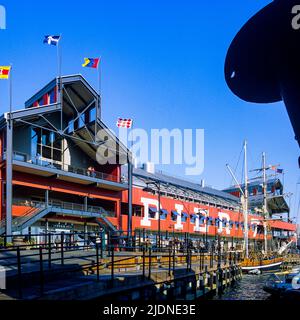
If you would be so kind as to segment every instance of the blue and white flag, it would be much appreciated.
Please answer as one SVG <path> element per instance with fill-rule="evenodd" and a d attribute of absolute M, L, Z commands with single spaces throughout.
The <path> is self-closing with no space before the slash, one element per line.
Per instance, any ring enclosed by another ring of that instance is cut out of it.
<path fill-rule="evenodd" d="M 45 44 L 52 45 L 53 45 L 57 46 L 59 41 L 60 41 L 61 36 L 55 36 L 47 35 L 47 37 L 46 35 L 43 43 Z"/>

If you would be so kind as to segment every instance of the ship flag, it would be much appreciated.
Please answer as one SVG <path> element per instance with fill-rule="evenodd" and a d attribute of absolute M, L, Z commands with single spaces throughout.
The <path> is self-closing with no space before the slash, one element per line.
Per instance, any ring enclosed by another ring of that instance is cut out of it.
<path fill-rule="evenodd" d="M 11 66 L 0 66 L 0 79 L 9 79 L 11 68 Z"/>
<path fill-rule="evenodd" d="M 133 120 L 131 119 L 125 119 L 119 118 L 117 122 L 117 127 L 120 128 L 125 128 L 129 129 L 132 128 L 133 122 Z"/>
<path fill-rule="evenodd" d="M 82 65 L 82 67 L 88 67 L 98 69 L 99 64 L 100 60 L 100 58 L 84 58 L 84 62 L 85 61 Z"/>
<path fill-rule="evenodd" d="M 50 35 L 46 35 L 43 42 L 45 44 L 57 46 L 61 38 L 61 36 Z"/>

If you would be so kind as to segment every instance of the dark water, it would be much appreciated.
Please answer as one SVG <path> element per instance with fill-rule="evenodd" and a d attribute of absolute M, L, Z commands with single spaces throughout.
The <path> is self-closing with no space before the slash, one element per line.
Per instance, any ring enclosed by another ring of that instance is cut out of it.
<path fill-rule="evenodd" d="M 263 275 L 243 275 L 243 277 L 240 281 L 236 282 L 233 286 L 228 288 L 221 297 L 215 297 L 214 300 L 267 300 L 270 296 L 269 294 L 263 291 L 263 287 L 266 281 L 270 276 L 268 273 Z"/>

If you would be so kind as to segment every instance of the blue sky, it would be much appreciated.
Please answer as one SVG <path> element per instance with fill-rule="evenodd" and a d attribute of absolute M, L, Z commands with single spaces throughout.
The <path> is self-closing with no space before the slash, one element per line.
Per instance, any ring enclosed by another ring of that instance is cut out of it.
<path fill-rule="evenodd" d="M 117 116 L 132 117 L 135 121 L 135 126 L 149 130 L 153 128 L 205 128 L 205 169 L 202 176 L 192 178 L 200 180 L 204 177 L 208 184 L 218 188 L 226 187 L 232 181 L 225 167 L 228 162 L 235 166 L 241 149 L 242 143 L 246 137 L 249 142 L 249 168 L 259 166 L 262 151 L 267 152 L 268 164 L 279 163 L 286 170 L 285 179 L 286 191 L 296 193 L 296 184 L 299 180 L 299 172 L 297 162 L 299 151 L 290 122 L 283 104 L 259 105 L 243 102 L 232 94 L 226 85 L 223 73 L 224 61 L 229 44 L 242 25 L 261 8 L 270 2 L 265 0 L 165 1 L 89 1 L 86 5 L 81 2 L 53 0 L 49 2 L 1 0 L 7 11 L 7 31 L 0 30 L 0 64 L 14 63 L 14 109 L 22 108 L 25 100 L 57 74 L 55 49 L 42 44 L 43 36 L 47 34 L 62 34 L 63 65 L 62 70 L 64 74 L 82 73 L 96 87 L 96 74 L 91 70 L 85 70 L 81 68 L 83 57 L 102 57 L 102 74 L 103 118 L 109 126 L 114 127 Z M 0 109 L 1 113 L 7 110 L 7 82 L 0 81 Z M 171 165 L 160 169 L 178 175 L 183 175 L 184 167 Z M 295 194 L 291 200 L 293 210 L 292 217 L 297 215 L 295 210 L 298 199 Z"/>

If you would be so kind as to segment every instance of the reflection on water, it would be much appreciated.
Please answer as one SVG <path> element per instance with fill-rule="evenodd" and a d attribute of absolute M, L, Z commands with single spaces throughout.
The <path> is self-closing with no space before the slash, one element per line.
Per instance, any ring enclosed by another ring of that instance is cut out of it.
<path fill-rule="evenodd" d="M 266 300 L 271 296 L 262 289 L 266 281 L 270 276 L 270 274 L 264 274 L 262 275 L 243 275 L 243 279 L 237 282 L 232 286 L 228 288 L 221 297 L 215 297 L 214 300 Z"/>

